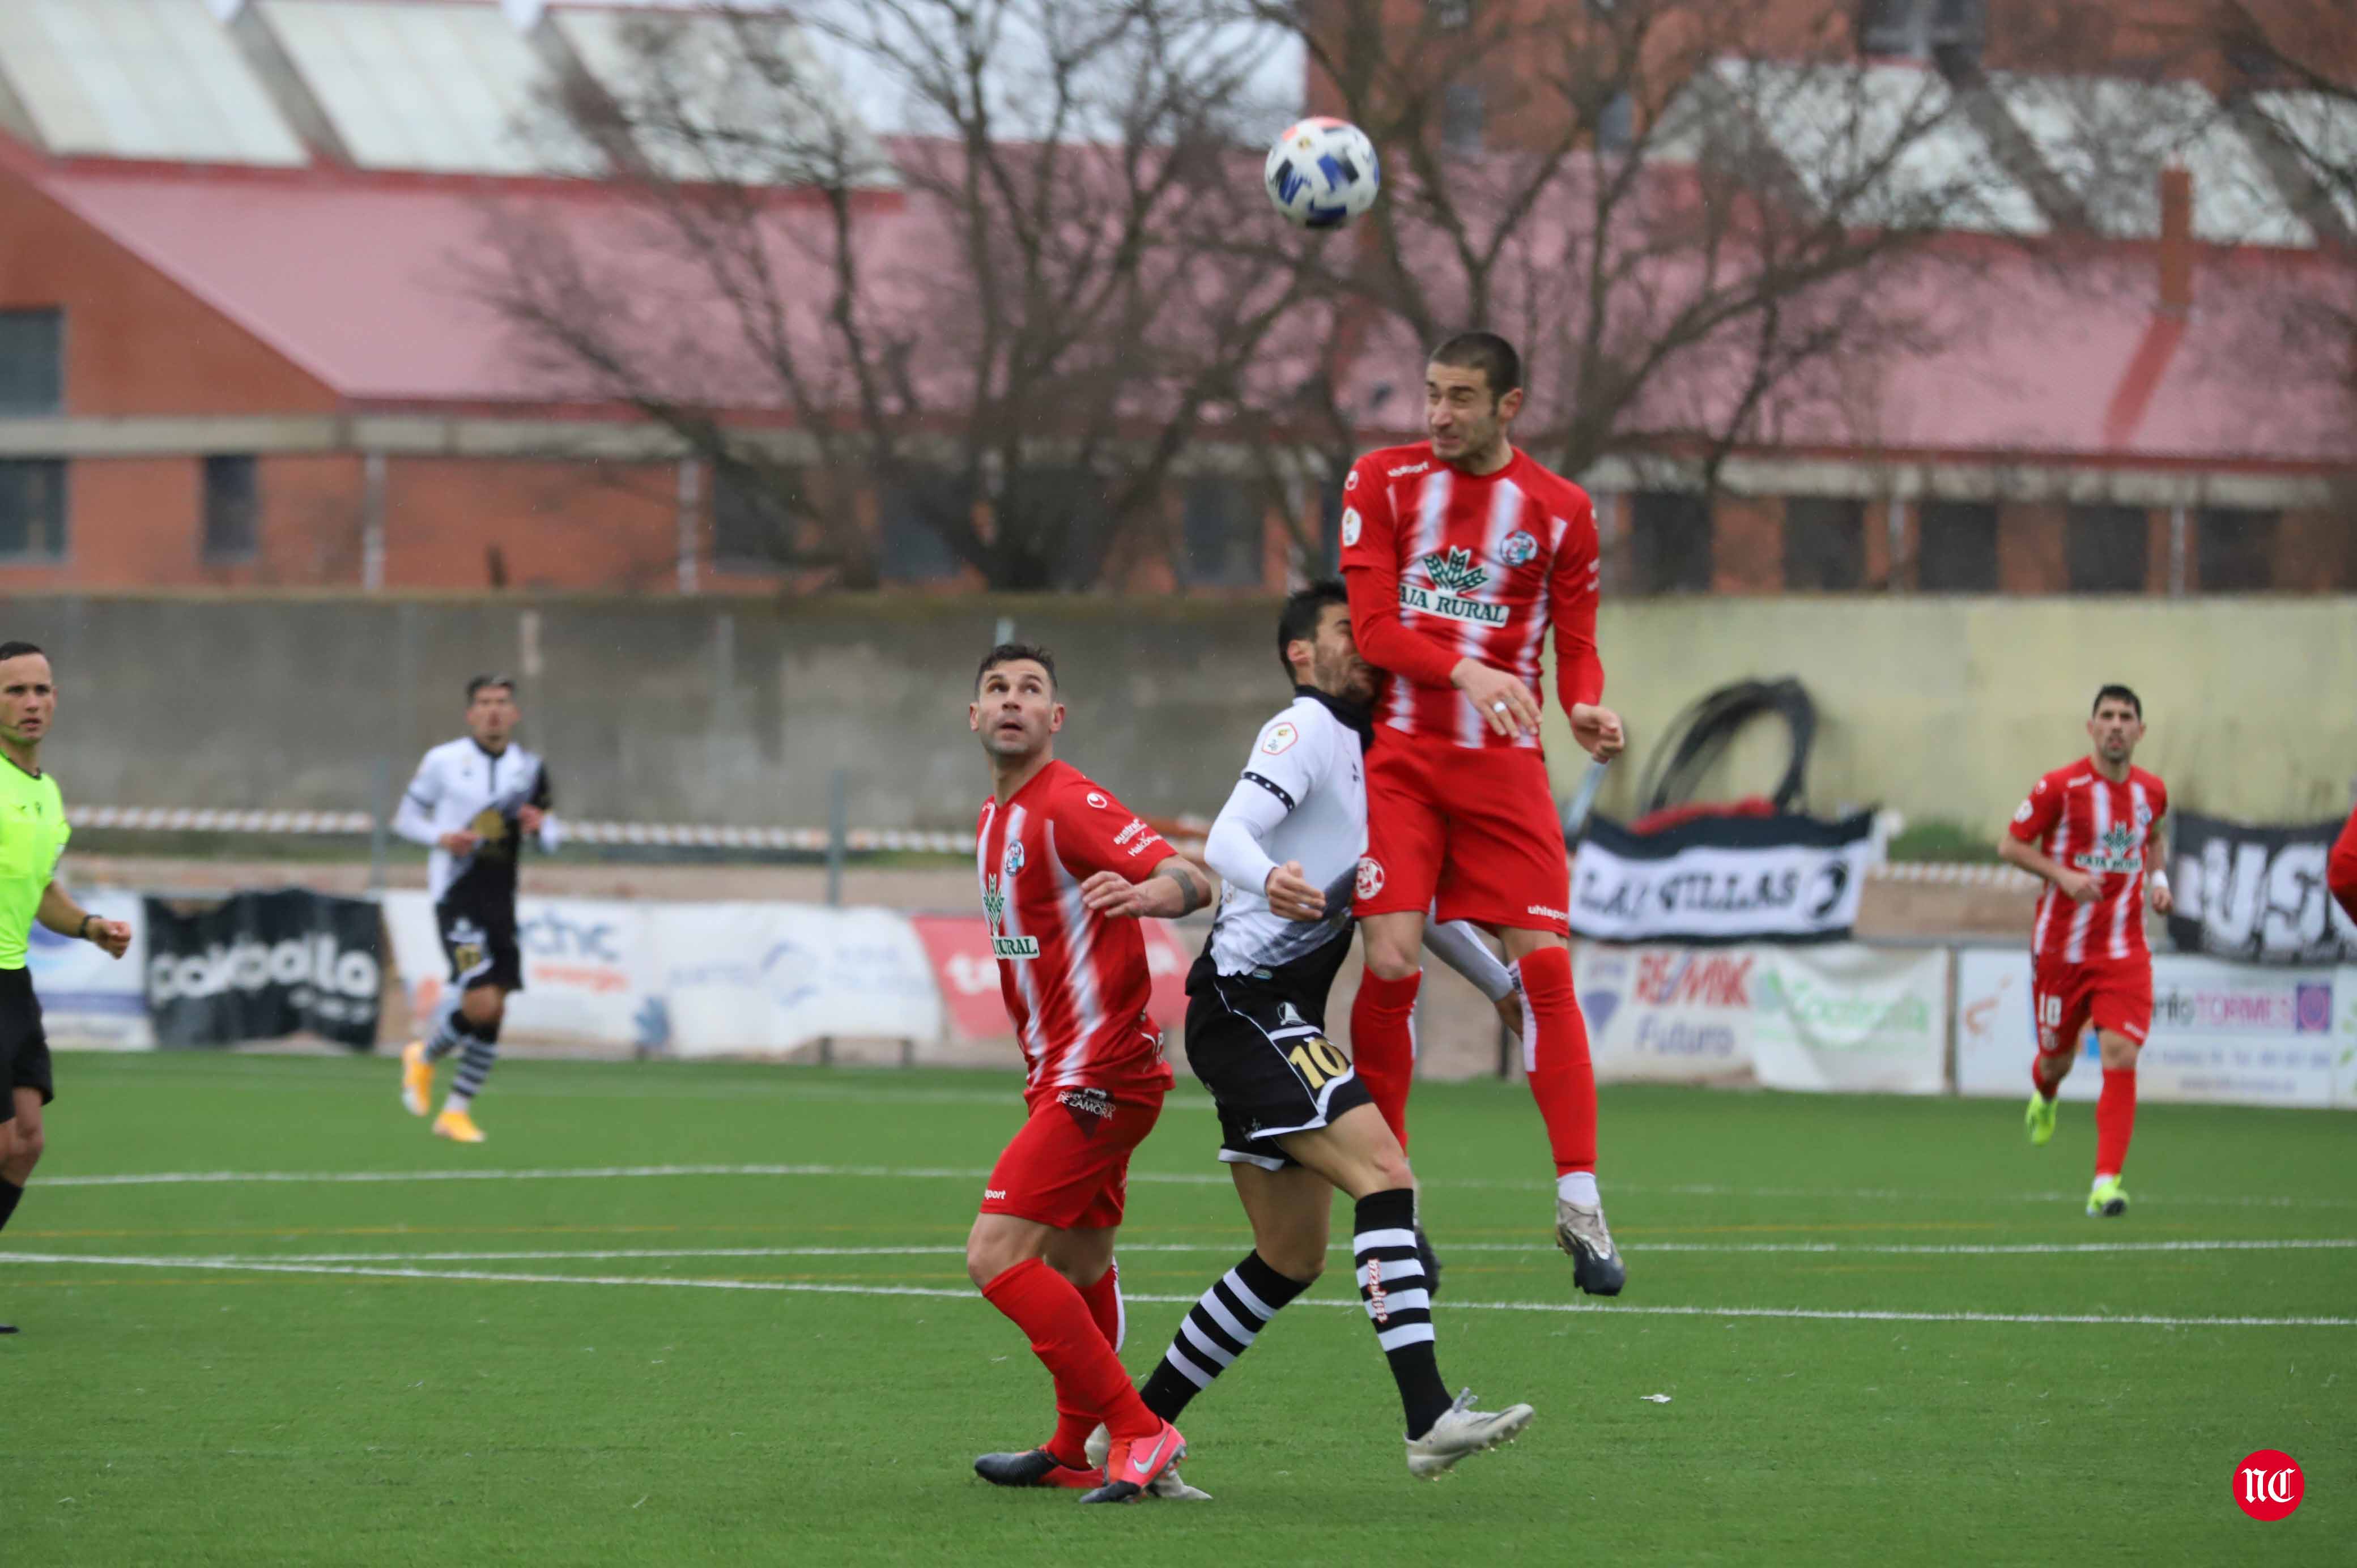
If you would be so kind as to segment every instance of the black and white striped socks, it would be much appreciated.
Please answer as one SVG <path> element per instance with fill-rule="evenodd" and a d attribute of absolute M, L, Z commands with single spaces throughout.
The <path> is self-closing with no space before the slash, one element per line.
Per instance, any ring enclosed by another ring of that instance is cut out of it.
<path fill-rule="evenodd" d="M 425 1056 L 429 1062 L 440 1061 L 455 1052 L 460 1053 L 460 1062 L 446 1101 L 445 1110 L 465 1111 L 482 1088 L 497 1060 L 498 1023 L 484 1028 L 466 1017 L 455 998 L 438 1012 L 433 1032 L 425 1044 Z"/>
<path fill-rule="evenodd" d="M 1140 1395 L 1150 1412 L 1167 1421 L 1174 1421 L 1189 1402 L 1247 1349 L 1277 1311 L 1307 1289 L 1307 1283 L 1282 1275 L 1254 1252 L 1249 1253 L 1193 1305 Z"/>
<path fill-rule="evenodd" d="M 1357 1200 L 1353 1248 L 1361 1298 L 1401 1394 L 1410 1440 L 1423 1435 L 1452 1403 L 1438 1371 L 1427 1280 L 1417 1256 L 1414 1190 L 1400 1188 L 1369 1195 Z"/>

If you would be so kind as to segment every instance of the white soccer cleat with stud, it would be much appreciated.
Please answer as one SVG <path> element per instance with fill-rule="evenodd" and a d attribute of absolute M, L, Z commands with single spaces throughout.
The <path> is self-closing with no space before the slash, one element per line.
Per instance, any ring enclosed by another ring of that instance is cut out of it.
<path fill-rule="evenodd" d="M 1473 1410 L 1474 1398 L 1467 1389 L 1422 1437 L 1406 1440 L 1407 1465 L 1411 1475 L 1418 1478 L 1435 1478 L 1449 1470 L 1462 1458 L 1515 1440 L 1535 1414 L 1532 1406 L 1521 1402 L 1494 1412 Z"/>

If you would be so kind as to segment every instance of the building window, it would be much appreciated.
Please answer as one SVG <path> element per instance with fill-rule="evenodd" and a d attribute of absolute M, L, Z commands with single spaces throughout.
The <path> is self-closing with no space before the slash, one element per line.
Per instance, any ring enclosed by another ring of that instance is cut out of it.
<path fill-rule="evenodd" d="M 47 562 L 62 560 L 66 553 L 67 508 L 66 503 L 67 463 L 59 459 L 0 459 L 0 562 Z"/>
<path fill-rule="evenodd" d="M 795 468 L 758 468 L 744 463 L 724 459 L 715 464 L 713 500 L 713 556 L 716 566 L 723 570 L 774 571 L 791 556 L 796 515 L 802 490 L 802 475 Z"/>
<path fill-rule="evenodd" d="M 256 457 L 250 456 L 214 456 L 204 458 L 201 553 L 207 562 L 225 563 L 250 560 L 257 550 L 259 501 Z"/>
<path fill-rule="evenodd" d="M 62 311 L 52 309 L 0 310 L 0 415 L 50 415 L 62 411 Z"/>
<path fill-rule="evenodd" d="M 2140 593 L 2146 591 L 2148 546 L 2148 519 L 2145 509 L 2113 505 L 2086 505 L 2070 507 L 2066 515 L 2065 557 L 2069 590 L 2075 593 Z"/>
<path fill-rule="evenodd" d="M 1184 492 L 1182 582 L 1191 586 L 1252 586 L 1263 582 L 1264 519 L 1251 486 L 1229 477 L 1205 476 L 1189 480 Z"/>
<path fill-rule="evenodd" d="M 1917 535 L 1918 585 L 1924 593 L 1993 593 L 1998 589 L 1997 510 L 1993 502 L 1927 501 L 1919 506 Z"/>
<path fill-rule="evenodd" d="M 1637 593 L 1647 595 L 1708 592 L 1714 575 L 1711 516 L 1707 499 L 1701 494 L 1675 491 L 1643 491 L 1632 496 L 1631 548 Z"/>
<path fill-rule="evenodd" d="M 1962 63 L 1978 59 L 1985 31 L 1983 0 L 1863 0 L 1857 10 L 1857 44 L 1862 55 Z"/>
<path fill-rule="evenodd" d="M 1789 591 L 1855 591 L 1862 585 L 1865 575 L 1865 505 L 1862 499 L 1803 497 L 1785 500 L 1782 541 L 1784 587 Z"/>
<path fill-rule="evenodd" d="M 1607 153 L 1627 151 L 1634 142 L 1634 113 L 1633 99 L 1630 91 L 1624 89 L 1613 95 L 1599 111 L 1595 132 L 1597 146 Z"/>
<path fill-rule="evenodd" d="M 954 475 L 933 470 L 884 488 L 879 503 L 879 576 L 886 582 L 905 584 L 935 583 L 956 577 L 960 561 L 944 532 L 972 519 L 972 498 L 962 481 Z"/>
<path fill-rule="evenodd" d="M 1479 83 L 1460 82 L 1449 84 L 1445 90 L 1442 105 L 1441 137 L 1444 147 L 1452 153 L 1468 154 L 1481 151 L 1484 134 L 1484 95 Z"/>
<path fill-rule="evenodd" d="M 1339 575 L 1340 561 L 1340 530 L 1342 514 L 1345 509 L 1343 487 L 1347 475 L 1332 478 L 1320 489 L 1318 553 L 1312 574 Z"/>
<path fill-rule="evenodd" d="M 1049 586 L 1072 592 L 1094 586 L 1103 575 L 1115 528 L 1103 479 L 1084 467 L 1024 468 L 1007 476 L 997 504 L 1002 536 L 1025 541 L 1027 549 L 1041 552 L 1049 564 Z"/>
<path fill-rule="evenodd" d="M 2278 520 L 2276 512 L 2233 509 L 2203 509 L 2196 514 L 2198 581 L 2201 592 L 2265 592 L 2275 587 L 2274 563 Z"/>

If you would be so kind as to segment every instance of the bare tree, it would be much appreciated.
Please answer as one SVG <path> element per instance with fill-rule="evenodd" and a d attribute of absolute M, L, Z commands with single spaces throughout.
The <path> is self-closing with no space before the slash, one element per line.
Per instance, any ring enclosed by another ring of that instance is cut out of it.
<path fill-rule="evenodd" d="M 492 224 L 500 263 L 476 281 L 551 383 L 633 406 L 713 464 L 726 497 L 774 525 L 771 554 L 849 585 L 875 579 L 874 534 L 857 503 L 871 485 L 995 587 L 1028 589 L 1088 586 L 1133 535 L 1155 542 L 1166 486 L 1198 429 L 1233 403 L 1295 291 L 1290 277 L 1250 274 L 1219 242 L 1258 209 L 1254 182 L 1235 178 L 1230 118 L 1255 60 L 1213 0 L 823 0 L 797 16 L 726 6 L 619 23 L 617 47 L 549 96 L 540 134 L 597 149 L 628 196 L 627 211 L 576 203 L 509 204 Z M 834 86 L 813 43 L 856 79 L 865 107 L 897 99 L 910 133 L 879 144 Z"/>
<path fill-rule="evenodd" d="M 1932 306 L 1967 263 L 1931 242 L 1961 229 L 2001 234 L 2038 228 L 2039 215 L 1970 121 L 1964 96 L 1937 72 L 1861 66 L 1848 38 L 1857 7 L 1830 1 L 1813 11 L 1762 0 L 1622 0 L 1578 6 L 1434 4 L 1411 10 L 1382 0 L 1308 0 L 1265 9 L 1297 27 L 1340 112 L 1368 131 L 1386 156 L 1386 198 L 1350 245 L 1320 257 L 1318 293 L 1330 300 L 1325 360 L 1284 410 L 1319 432 L 1328 483 L 1336 482 L 1366 427 L 1415 428 L 1418 346 L 1473 325 L 1503 331 L 1524 348 L 1533 395 L 1522 438 L 1552 465 L 1575 475 L 1616 454 L 1683 484 L 1715 485 L 1729 452 L 1804 436 L 1796 421 L 1867 440 L 1873 365 L 1927 348 L 1954 319 Z M 1374 354 L 1396 364 L 1389 375 L 1361 369 Z"/>

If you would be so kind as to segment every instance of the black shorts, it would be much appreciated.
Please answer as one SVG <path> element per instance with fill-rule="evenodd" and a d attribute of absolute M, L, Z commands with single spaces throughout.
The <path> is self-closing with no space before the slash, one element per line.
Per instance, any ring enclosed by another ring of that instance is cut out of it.
<path fill-rule="evenodd" d="M 27 969 L 0 970 L 0 1088 L 7 1090 L 0 1101 L 0 1122 L 14 1120 L 15 1088 L 36 1088 L 44 1105 L 54 1100 L 53 1068 L 40 1009 Z"/>
<path fill-rule="evenodd" d="M 512 993 L 524 988 L 521 956 L 512 906 L 488 908 L 472 903 L 446 902 L 436 906 L 436 926 L 449 963 L 452 988 L 458 993 L 489 984 Z"/>
<path fill-rule="evenodd" d="M 1346 1056 L 1325 1036 L 1318 1007 L 1306 1007 L 1281 990 L 1246 975 L 1219 976 L 1205 959 L 1190 972 L 1185 1043 L 1189 1067 L 1215 1101 L 1222 1133 L 1221 1161 L 1276 1170 L 1297 1163 L 1273 1140 L 1280 1134 L 1325 1127 L 1355 1106 L 1372 1103 L 1372 1097 Z"/>

